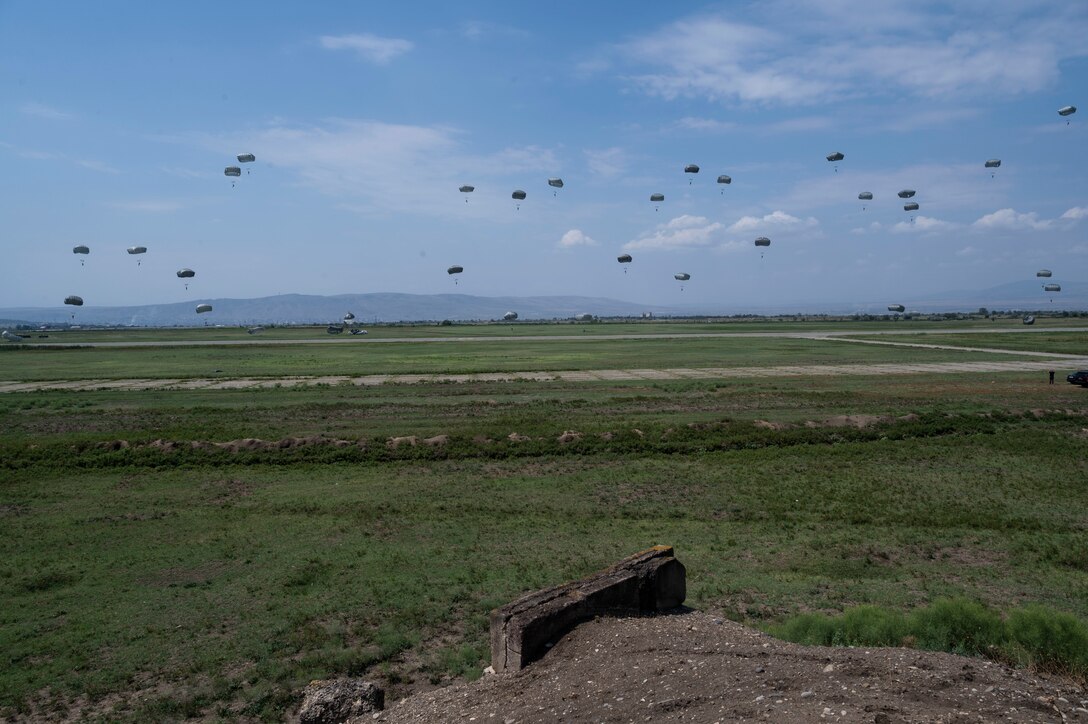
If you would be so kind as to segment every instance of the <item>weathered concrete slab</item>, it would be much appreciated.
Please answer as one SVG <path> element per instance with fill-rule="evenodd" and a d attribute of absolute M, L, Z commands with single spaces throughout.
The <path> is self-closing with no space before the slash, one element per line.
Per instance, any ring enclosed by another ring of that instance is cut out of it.
<path fill-rule="evenodd" d="M 549 646 L 580 622 L 602 615 L 658 612 L 680 606 L 686 598 L 686 570 L 674 556 L 672 546 L 656 546 L 622 560 L 616 564 L 587 578 L 531 593 L 492 611 L 490 618 L 492 665 L 495 672 L 520 670 L 544 654 Z"/>

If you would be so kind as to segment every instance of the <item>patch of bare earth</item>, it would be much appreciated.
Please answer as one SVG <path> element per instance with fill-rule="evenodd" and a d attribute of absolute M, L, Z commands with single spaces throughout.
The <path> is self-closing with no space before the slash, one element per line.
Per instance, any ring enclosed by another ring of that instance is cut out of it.
<path fill-rule="evenodd" d="M 1070 681 L 1014 669 L 991 661 L 902 648 L 840 648 L 804 646 L 781 641 L 744 626 L 703 612 L 648 618 L 599 619 L 582 625 L 567 635 L 541 660 L 518 673 L 489 676 L 479 681 L 415 695 L 395 703 L 379 715 L 356 720 L 390 722 L 478 721 L 517 724 L 532 722 L 724 722 L 747 721 L 796 722 L 971 722 L 986 721 L 1049 722 L 1088 721 L 1088 694 Z"/>

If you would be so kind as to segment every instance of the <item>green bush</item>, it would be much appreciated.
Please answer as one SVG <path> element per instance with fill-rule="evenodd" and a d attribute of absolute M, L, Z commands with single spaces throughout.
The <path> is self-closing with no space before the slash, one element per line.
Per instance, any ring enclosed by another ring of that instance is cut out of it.
<path fill-rule="evenodd" d="M 909 617 L 910 633 L 920 648 L 953 652 L 968 655 L 986 654 L 991 646 L 998 646 L 1004 640 L 1004 625 L 999 615 L 979 603 L 960 598 L 938 600 L 928 607 L 916 610 Z"/>
<path fill-rule="evenodd" d="M 1054 611 L 1043 606 L 1033 605 L 1012 611 L 1007 622 L 1008 653 L 1015 661 L 1044 669 L 1062 671 L 1082 678 L 1088 675 L 1088 626 L 1070 614 Z"/>

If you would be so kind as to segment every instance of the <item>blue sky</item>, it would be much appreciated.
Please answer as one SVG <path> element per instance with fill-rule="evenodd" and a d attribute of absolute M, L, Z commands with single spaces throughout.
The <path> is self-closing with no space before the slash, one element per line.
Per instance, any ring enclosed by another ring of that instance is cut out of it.
<path fill-rule="evenodd" d="M 287 293 L 456 292 L 485 295 L 581 294 L 657 304 L 697 304 L 720 310 L 779 300 L 879 302 L 1034 278 L 1039 267 L 1054 269 L 1054 281 L 1088 278 L 1088 4 L 1077 2 L 930 2 L 588 3 L 65 3 L 0 0 L 0 242 L 7 262 L 0 306 L 52 306 L 77 293 L 90 305 L 120 305 Z M 245 151 L 258 157 L 234 188 L 222 169 Z M 911 217 L 895 193 L 916 188 L 920 210 Z M 197 270 L 188 291 L 173 273 L 183 266 Z M 149 247 L 140 264 L 124 250 L 134 244 Z M 762 259 L 752 241 L 759 235 L 773 240 Z M 445 270 L 453 263 L 466 267 L 456 286 Z M 1083 108 L 1065 122 L 1056 109 L 1072 104 Z M 516 188 L 529 194 L 518 211 L 510 195 Z M 566 182 L 555 195 L 545 182 L 554 175 Z M 92 247 L 88 258 L 70 253 L 76 243 Z M 836 168 L 824 158 L 835 150 L 846 154 Z M 667 196 L 658 211 L 648 198 L 657 191 Z M 468 199 L 456 189 L 465 182 L 477 187 Z M 697 177 L 682 173 L 691 162 L 702 166 Z M 681 292 L 675 272 L 693 276 Z M 1001 158 L 993 178 L 983 162 Z M 615 260 L 624 252 L 635 258 L 623 268 Z M 875 194 L 862 210 L 861 190 Z"/>

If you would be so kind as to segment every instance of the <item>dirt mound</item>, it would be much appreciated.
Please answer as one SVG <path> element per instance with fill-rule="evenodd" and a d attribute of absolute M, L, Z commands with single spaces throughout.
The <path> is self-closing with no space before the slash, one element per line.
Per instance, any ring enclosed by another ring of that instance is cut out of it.
<path fill-rule="evenodd" d="M 519 724 L 528 722 L 731 721 L 830 722 L 945 722 L 992 721 L 1037 722 L 1088 721 L 1088 694 L 1068 681 L 1017 670 L 990 661 L 908 649 L 810 647 L 780 641 L 749 628 L 703 612 L 649 618 L 599 619 L 582 625 L 562 639 L 542 660 L 515 674 L 488 676 L 482 680 L 412 696 L 358 722 L 407 722 L 474 721 Z"/>

